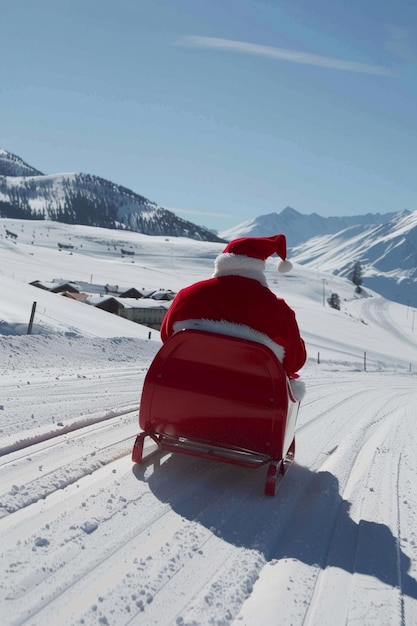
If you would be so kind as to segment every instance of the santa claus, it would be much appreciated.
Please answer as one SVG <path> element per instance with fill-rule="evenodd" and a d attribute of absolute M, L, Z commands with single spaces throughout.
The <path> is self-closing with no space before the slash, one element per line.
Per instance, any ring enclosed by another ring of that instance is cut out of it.
<path fill-rule="evenodd" d="M 255 237 L 241 238 L 231 241 L 215 261 L 215 270 L 212 278 L 198 282 L 178 292 L 162 323 L 161 330 L 161 338 L 164 343 L 174 333 L 183 329 L 196 329 L 220 333 L 258 341 L 270 347 L 283 364 L 285 370 L 290 378 L 298 378 L 297 372 L 304 364 L 306 360 L 305 344 L 301 337 L 294 312 L 283 299 L 278 297 L 268 288 L 264 272 L 266 259 L 275 253 L 281 258 L 277 268 L 281 272 L 287 272 L 292 268 L 292 264 L 286 260 L 286 239 L 282 233 L 269 237 Z"/>

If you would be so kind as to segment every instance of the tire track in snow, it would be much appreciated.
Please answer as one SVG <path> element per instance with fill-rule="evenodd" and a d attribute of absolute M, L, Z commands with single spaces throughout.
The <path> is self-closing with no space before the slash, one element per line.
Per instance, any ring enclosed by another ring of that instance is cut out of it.
<path fill-rule="evenodd" d="M 410 485 L 401 475 L 416 474 L 417 466 L 415 451 L 412 446 L 406 445 L 409 440 L 416 441 L 416 430 L 410 428 L 410 415 L 412 414 L 415 423 L 415 402 L 409 401 L 388 414 L 386 420 L 389 424 L 389 430 L 383 442 L 377 448 L 364 486 L 360 509 L 360 528 L 362 532 L 359 536 L 351 591 L 353 608 L 351 620 L 359 618 L 363 623 L 371 621 L 375 615 L 380 624 L 398 623 L 403 625 L 414 623 L 415 608 L 411 610 L 412 598 L 417 598 L 417 584 L 416 567 L 417 547 L 414 542 L 409 542 L 407 538 L 416 526 L 416 508 L 417 502 L 414 485 Z M 369 533 L 369 519 L 376 520 L 386 525 L 391 531 L 392 535 L 379 543 L 375 542 L 375 532 Z M 364 581 L 368 561 L 372 558 L 378 563 L 381 574 L 380 581 Z M 363 590 L 364 582 L 376 598 L 365 604 L 363 600 Z M 389 507 L 382 506 L 384 491 L 394 494 Z M 388 596 L 385 591 L 386 586 L 394 588 Z M 414 563 L 414 571 L 410 569 Z"/>
<path fill-rule="evenodd" d="M 371 388 L 351 390 L 340 390 L 337 401 L 332 400 L 332 404 L 326 407 L 327 399 L 318 415 L 314 416 L 296 429 L 296 439 L 297 451 L 300 447 L 309 454 L 308 463 L 310 468 L 316 470 L 320 469 L 325 457 L 333 454 L 339 445 L 350 432 L 353 426 L 356 430 L 362 422 L 368 419 L 367 415 L 371 412 L 377 413 L 385 407 L 387 400 L 385 395 L 375 400 L 375 391 Z M 311 438 L 319 436 L 320 442 L 320 447 L 314 447 L 320 450 L 316 457 L 312 456 L 309 449 Z M 399 391 L 397 397 L 407 397 L 409 391 Z M 325 429 L 321 426 L 325 422 Z"/>
<path fill-rule="evenodd" d="M 26 373 L 7 376 L 8 384 L 2 379 L 2 404 L 4 408 L 2 415 L 2 426 L 9 435 L 1 438 L 1 448 L 18 441 L 22 432 L 36 434 L 36 429 L 43 431 L 49 427 L 57 431 L 57 423 L 68 424 L 79 419 L 80 414 L 95 415 L 99 407 L 101 416 L 121 407 L 138 407 L 144 374 L 142 370 L 124 368 L 120 371 L 116 366 L 112 371 L 92 369 L 84 374 L 77 373 L 54 376 L 52 372 L 40 371 L 34 378 Z M 30 424 L 34 425 L 31 433 Z"/>
<path fill-rule="evenodd" d="M 55 431 L 46 431 L 19 442 L 15 451 L 4 455 L 0 460 L 0 518 L 46 497 L 58 489 L 62 489 L 116 459 L 131 453 L 134 437 L 137 431 L 137 409 L 121 408 L 109 413 L 81 417 L 70 425 Z"/>
<path fill-rule="evenodd" d="M 183 590 L 177 610 L 181 611 L 183 603 L 189 603 L 203 587 L 208 585 L 208 591 L 204 591 L 201 601 L 206 614 L 217 586 L 227 589 L 227 581 L 240 562 L 238 569 L 243 598 L 248 594 L 262 564 L 257 553 L 248 559 L 246 579 L 243 574 L 241 557 L 237 556 L 231 561 L 235 548 L 221 539 L 207 524 L 194 524 L 202 516 L 213 516 L 216 521 L 219 512 L 226 511 L 231 498 L 230 489 L 226 491 L 219 489 L 228 473 L 225 465 L 208 467 L 209 463 L 197 464 L 199 481 L 195 480 L 195 473 L 188 474 L 189 464 L 184 462 L 182 488 L 171 500 L 171 506 L 161 504 L 150 498 L 150 494 L 141 490 L 141 499 L 146 498 L 151 505 L 152 518 L 142 506 L 141 510 L 145 513 L 137 525 L 131 511 L 125 511 L 126 528 L 121 537 L 107 529 L 102 530 L 106 536 L 112 538 L 106 561 L 94 562 L 84 571 L 77 571 L 76 554 L 70 560 L 67 545 L 64 541 L 66 570 L 60 581 L 60 557 L 54 549 L 54 559 L 45 565 L 59 592 L 56 596 L 39 602 L 36 592 L 36 584 L 42 573 L 38 572 L 32 580 L 20 586 L 21 592 L 25 593 L 27 605 L 28 595 L 33 597 L 31 615 L 45 623 L 58 613 L 72 619 L 67 613 L 72 595 L 79 609 L 80 599 L 84 598 L 88 609 L 84 623 L 97 624 L 98 610 L 90 605 L 94 596 L 98 581 L 101 589 L 100 614 L 103 618 L 116 610 L 126 618 L 127 604 L 130 614 L 158 614 L 157 605 L 172 602 L 172 588 Z M 195 515 L 191 515 L 188 523 L 172 509 L 184 507 L 188 508 L 190 499 L 194 502 Z M 234 480 L 243 490 L 243 501 L 249 496 L 238 472 L 234 472 Z M 233 584 L 229 592 L 239 607 L 242 600 Z M 207 490 L 213 494 L 208 499 L 201 490 L 217 482 L 218 490 Z M 167 475 L 159 487 L 162 491 L 173 487 L 171 481 Z M 229 517 L 236 518 L 237 512 L 233 506 L 222 518 L 224 525 Z M 76 579 L 73 585 L 66 584 L 68 564 L 72 567 L 72 576 Z M 120 596 L 126 588 L 131 589 L 132 597 L 121 603 Z M 112 520 L 101 521 L 91 538 Z M 119 585 L 112 579 L 107 572 L 118 575 Z M 218 581 L 219 571 L 225 569 L 221 585 Z M 226 613 L 230 612 L 231 603 L 227 602 L 224 609 Z M 158 530 L 158 523 L 167 530 L 161 534 Z M 120 518 L 122 512 L 116 511 L 113 519 Z M 132 508 L 135 504 L 134 500 L 125 506 Z M 201 570 L 202 561 L 205 565 L 203 577 Z M 212 608 L 217 615 L 219 606 Z M 48 526 L 55 522 L 53 516 Z M 151 557 L 154 551 L 159 557 Z"/>
<path fill-rule="evenodd" d="M 318 572 L 305 620 L 307 624 L 323 624 L 329 609 L 329 598 L 334 598 L 334 611 L 341 623 L 353 623 L 390 625 L 394 623 L 404 624 L 404 598 L 402 592 L 402 579 L 404 575 L 408 586 L 411 579 L 407 573 L 408 565 L 407 558 L 401 550 L 400 541 L 399 473 L 401 465 L 401 455 L 396 444 L 398 429 L 402 421 L 397 397 L 389 409 L 390 400 L 375 413 L 374 419 L 360 429 L 341 453 L 348 460 L 344 473 L 337 472 L 340 482 L 341 501 L 330 540 L 325 561 Z M 395 495 L 388 510 L 380 508 L 379 503 L 384 500 L 381 488 Z M 332 458 L 322 468 L 333 469 L 339 465 L 339 460 Z M 387 586 L 399 588 L 396 593 L 386 594 Z M 324 598 L 327 603 L 323 614 Z M 356 453 L 350 454 L 354 448 Z M 364 596 L 364 586 L 367 592 Z"/>
<path fill-rule="evenodd" d="M 41 502 L 31 506 L 38 508 L 38 514 L 22 515 L 17 514 L 16 524 L 9 528 L 9 541 L 17 544 L 8 556 L 20 564 L 24 563 L 25 546 L 34 546 L 39 552 L 39 568 L 26 579 L 23 572 L 16 572 L 19 582 L 12 584 L 7 592 L 9 599 L 18 601 L 20 595 L 24 593 L 26 603 L 30 608 L 28 614 L 9 623 L 19 623 L 43 610 L 65 593 L 64 606 L 71 597 L 71 588 L 75 586 L 73 600 L 78 602 L 78 592 L 82 593 L 86 576 L 93 572 L 93 578 L 107 573 L 106 561 L 114 555 L 123 557 L 120 547 L 139 536 L 139 542 L 145 544 L 151 527 L 158 535 L 156 525 L 169 512 L 167 507 L 160 507 L 151 500 L 144 489 L 129 500 L 116 496 L 121 481 L 114 476 L 123 469 L 126 474 L 131 468 L 131 459 L 123 459 L 113 464 L 113 469 L 104 468 L 64 490 L 65 499 L 59 498 L 54 494 L 47 499 L 45 508 Z M 139 505 L 145 498 L 150 504 L 142 508 L 141 518 L 136 524 L 136 515 L 131 515 L 130 520 L 121 533 L 119 527 L 121 517 L 128 520 L 127 509 Z M 40 583 L 45 583 L 44 588 L 54 590 L 39 600 L 37 588 Z M 11 615 L 19 615 L 18 602 L 12 603 Z M 84 549 L 89 549 L 89 559 L 78 559 Z M 115 532 L 110 532 L 115 520 Z M 37 541 L 40 536 L 44 543 Z M 33 519 L 38 523 L 33 527 Z M 100 510 L 100 515 L 93 514 Z"/>
<path fill-rule="evenodd" d="M 412 560 L 410 564 L 400 559 L 400 567 L 403 620 L 402 625 L 414 623 L 416 614 L 415 600 L 417 593 L 415 588 L 417 579 L 417 543 L 413 537 L 413 531 L 417 526 L 417 495 L 414 484 L 409 481 L 404 477 L 417 475 L 417 458 L 415 452 L 417 441 L 417 432 L 415 426 L 416 421 L 415 414 L 415 404 L 408 403 L 404 408 L 404 421 L 406 429 L 405 437 L 414 444 L 407 447 L 401 446 L 401 462 L 398 467 L 397 480 L 398 533 L 397 539 L 399 548 Z"/>
<path fill-rule="evenodd" d="M 137 410 L 137 408 L 130 407 L 118 410 L 113 410 L 103 413 L 88 415 L 81 417 L 74 422 L 65 426 L 64 425 L 56 429 L 52 430 L 38 432 L 21 440 L 16 441 L 13 438 L 13 442 L 7 445 L 3 445 L 0 449 L 0 457 L 6 456 L 12 453 L 27 449 L 35 445 L 45 443 L 52 439 L 60 437 L 64 435 L 87 427 L 94 424 L 99 424 L 108 420 L 125 415 Z M 0 458 L 0 468 L 3 463 Z"/>
<path fill-rule="evenodd" d="M 339 445 L 323 463 L 296 468 L 297 481 L 287 483 L 291 488 L 289 521 L 276 535 L 276 541 L 251 595 L 235 620 L 236 626 L 252 626 L 256 623 L 274 623 L 278 614 L 282 623 L 303 624 L 307 626 L 321 626 L 328 623 L 329 615 L 337 616 L 337 623 L 386 624 L 411 624 L 416 615 L 417 585 L 416 580 L 417 544 L 406 539 L 414 537 L 417 519 L 417 495 L 410 484 L 405 498 L 399 491 L 398 477 L 406 459 L 417 470 L 414 441 L 407 429 L 416 432 L 414 410 L 417 397 L 412 381 L 393 380 L 390 387 L 380 387 L 381 393 L 378 401 L 365 406 L 361 397 L 345 408 L 341 406 L 335 410 L 335 421 L 347 427 L 339 433 Z M 326 428 L 318 428 L 326 448 L 327 423 Z M 304 447 L 297 444 L 299 462 L 303 462 Z M 361 610 L 360 601 L 373 609 L 368 614 Z M 312 437 L 312 429 L 308 433 L 315 451 L 320 449 Z M 396 584 L 401 591 L 393 594 Z M 410 475 L 411 471 L 408 467 L 405 475 Z"/>
<path fill-rule="evenodd" d="M 413 340 L 410 335 L 402 331 L 398 324 L 393 321 L 389 313 L 390 304 L 389 301 L 378 298 L 364 301 L 362 307 L 366 317 L 372 322 L 376 324 L 404 343 L 409 347 Z"/>

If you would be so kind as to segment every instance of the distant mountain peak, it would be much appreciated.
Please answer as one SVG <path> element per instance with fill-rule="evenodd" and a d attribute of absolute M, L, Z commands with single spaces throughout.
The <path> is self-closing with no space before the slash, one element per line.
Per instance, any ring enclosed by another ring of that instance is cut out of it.
<path fill-rule="evenodd" d="M 260 216 L 244 222 L 230 229 L 222 231 L 218 235 L 224 239 L 229 240 L 236 238 L 256 236 L 261 237 L 268 236 L 278 233 L 282 233 L 286 235 L 288 248 L 291 248 L 316 236 L 333 234 L 353 226 L 358 226 L 384 224 L 390 221 L 398 213 L 378 214 L 367 213 L 366 215 L 323 217 L 315 213 L 303 214 L 288 205 L 283 211 Z"/>
<path fill-rule="evenodd" d="M 293 208 L 289 206 L 288 206 L 284 208 L 279 215 L 284 216 L 298 216 L 302 215 L 302 214 Z"/>
<path fill-rule="evenodd" d="M 0 148 L 0 176 L 11 176 L 15 177 L 26 176 L 34 176 L 43 175 L 43 173 L 29 165 L 18 156 L 4 149 Z"/>

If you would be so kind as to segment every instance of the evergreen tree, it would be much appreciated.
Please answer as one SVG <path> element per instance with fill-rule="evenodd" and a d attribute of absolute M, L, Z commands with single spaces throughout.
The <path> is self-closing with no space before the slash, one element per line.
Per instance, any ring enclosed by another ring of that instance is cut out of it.
<path fill-rule="evenodd" d="M 352 272 L 351 277 L 352 282 L 353 282 L 356 287 L 355 291 L 360 294 L 362 290 L 361 287 L 363 283 L 362 275 L 363 273 L 362 267 L 359 261 L 355 261 Z"/>
<path fill-rule="evenodd" d="M 339 310 L 341 309 L 341 303 L 339 295 L 336 293 L 331 293 L 331 294 L 327 301 L 330 307 Z"/>

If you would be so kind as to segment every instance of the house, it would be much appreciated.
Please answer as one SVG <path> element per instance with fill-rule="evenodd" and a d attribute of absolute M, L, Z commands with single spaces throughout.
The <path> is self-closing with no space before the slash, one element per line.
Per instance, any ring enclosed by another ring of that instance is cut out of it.
<path fill-rule="evenodd" d="M 62 296 L 70 298 L 80 302 L 85 302 L 88 298 L 88 294 L 75 292 L 74 292 L 65 291 L 61 293 Z"/>
<path fill-rule="evenodd" d="M 105 291 L 106 294 L 113 293 L 118 293 L 119 289 L 119 286 L 117 285 L 106 284 L 104 287 Z"/>
<path fill-rule="evenodd" d="M 88 303 L 101 309 L 120 316 L 131 321 L 159 330 L 166 313 L 170 305 L 170 302 L 159 302 L 152 299 L 145 298 L 137 299 L 111 296 L 102 298 L 92 297 L 88 298 Z"/>
<path fill-rule="evenodd" d="M 160 289 L 152 293 L 151 298 L 157 300 L 162 300 L 169 301 L 173 300 L 176 294 L 171 290 L 166 290 Z"/>
<path fill-rule="evenodd" d="M 60 281 L 53 280 L 52 282 L 35 280 L 29 283 L 30 285 L 55 293 L 69 292 L 70 293 L 79 293 L 80 290 L 76 283 Z"/>
<path fill-rule="evenodd" d="M 128 298 L 139 299 L 144 297 L 141 291 L 133 287 L 119 293 L 119 297 L 124 298 Z"/>
<path fill-rule="evenodd" d="M 64 279 L 53 279 L 53 281 L 42 281 L 36 280 L 29 283 L 33 286 L 50 291 L 54 293 L 68 292 L 75 293 L 79 293 L 83 292 L 91 294 L 105 294 L 105 289 L 103 285 L 94 284 L 81 281 L 68 281 Z"/>

